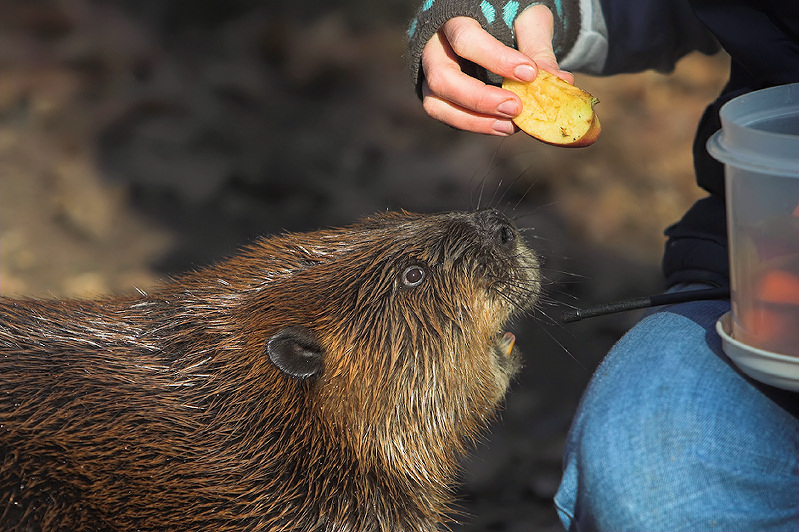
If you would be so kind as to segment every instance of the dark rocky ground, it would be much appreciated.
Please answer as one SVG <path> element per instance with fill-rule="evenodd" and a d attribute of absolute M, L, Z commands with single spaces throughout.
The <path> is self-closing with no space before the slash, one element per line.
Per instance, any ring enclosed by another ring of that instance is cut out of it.
<path fill-rule="evenodd" d="M 356 0 L 289 2 L 155 0 L 110 2 L 86 0 L 16 2 L 0 0 L 0 292 L 4 295 L 81 297 L 149 288 L 168 275 L 213 262 L 260 234 L 342 224 L 375 211 L 400 208 L 426 212 L 494 205 L 514 215 L 531 243 L 547 257 L 548 296 L 534 316 L 513 325 L 527 365 L 514 385 L 501 418 L 465 465 L 460 501 L 467 515 L 456 530 L 559 530 L 551 499 L 558 482 L 563 441 L 581 392 L 605 351 L 636 318 L 631 313 L 562 326 L 557 319 L 565 307 L 659 291 L 658 263 L 663 231 L 699 194 L 692 181 L 689 147 L 696 119 L 723 81 L 725 58 L 688 57 L 671 76 L 649 73 L 603 79 L 578 76 L 578 83 L 598 97 L 604 132 L 595 146 L 577 151 L 544 146 L 521 134 L 504 141 L 455 131 L 425 117 L 409 85 L 404 56 L 404 27 L 416 6 L 403 0 L 375 3 Z"/>

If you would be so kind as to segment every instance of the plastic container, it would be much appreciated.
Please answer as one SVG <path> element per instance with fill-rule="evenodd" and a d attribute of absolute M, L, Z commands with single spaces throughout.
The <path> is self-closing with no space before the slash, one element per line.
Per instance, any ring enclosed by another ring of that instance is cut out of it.
<path fill-rule="evenodd" d="M 778 354 L 767 351 L 760 350 L 737 341 L 731 337 L 731 312 L 723 315 L 716 324 L 716 329 L 722 341 L 722 347 L 724 351 L 744 373 L 754 379 L 776 387 L 792 391 L 799 392 L 799 357 Z"/>
<path fill-rule="evenodd" d="M 725 173 L 732 298 L 731 336 L 737 343 L 754 348 L 754 352 L 766 352 L 799 357 L 799 83 L 756 91 L 736 98 L 723 106 L 720 112 L 722 129 L 710 138 L 707 145 L 710 154 L 725 165 Z"/>

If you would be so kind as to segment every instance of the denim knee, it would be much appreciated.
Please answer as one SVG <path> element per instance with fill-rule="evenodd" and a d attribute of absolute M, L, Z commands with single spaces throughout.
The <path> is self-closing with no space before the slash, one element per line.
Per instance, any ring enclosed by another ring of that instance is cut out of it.
<path fill-rule="evenodd" d="M 799 467 L 797 463 L 799 435 L 796 419 L 777 407 L 739 375 L 720 354 L 720 344 L 712 326 L 729 305 L 718 302 L 705 302 L 676 306 L 648 316 L 620 340 L 597 371 L 584 396 L 570 433 L 564 458 L 566 471 L 555 503 L 566 526 L 578 530 L 799 529 Z"/>

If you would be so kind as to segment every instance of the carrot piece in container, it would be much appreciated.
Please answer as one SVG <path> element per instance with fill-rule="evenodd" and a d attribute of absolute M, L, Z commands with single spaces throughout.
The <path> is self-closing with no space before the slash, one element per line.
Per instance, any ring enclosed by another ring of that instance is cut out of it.
<path fill-rule="evenodd" d="M 748 310 L 741 317 L 741 324 L 744 330 L 745 337 L 740 340 L 751 344 L 758 348 L 767 349 L 773 344 L 780 341 L 791 329 L 791 325 L 785 316 L 774 310 L 761 308 L 757 310 Z"/>
<path fill-rule="evenodd" d="M 771 270 L 763 275 L 757 291 L 757 299 L 769 303 L 790 304 L 799 305 L 799 276 L 782 270 Z"/>

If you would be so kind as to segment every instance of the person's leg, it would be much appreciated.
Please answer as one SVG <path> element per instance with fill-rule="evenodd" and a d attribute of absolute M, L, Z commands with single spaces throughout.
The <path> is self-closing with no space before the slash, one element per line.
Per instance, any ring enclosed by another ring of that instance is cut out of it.
<path fill-rule="evenodd" d="M 733 368 L 722 352 L 719 338 L 714 329 L 716 320 L 729 309 L 729 302 L 711 301 L 674 305 L 650 314 L 621 339 L 599 367 L 583 397 L 569 435 L 564 456 L 564 474 L 555 502 L 564 526 L 570 530 L 725 530 L 799 530 L 799 421 L 759 391 Z"/>

